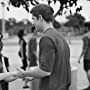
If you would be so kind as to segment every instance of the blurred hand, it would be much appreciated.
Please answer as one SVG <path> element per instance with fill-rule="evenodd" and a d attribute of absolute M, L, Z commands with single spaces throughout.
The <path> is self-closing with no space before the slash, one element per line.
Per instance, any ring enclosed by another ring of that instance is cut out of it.
<path fill-rule="evenodd" d="M 12 73 L 12 76 L 17 77 L 17 70 L 10 73 Z"/>
<path fill-rule="evenodd" d="M 16 76 L 19 78 L 25 78 L 25 74 L 24 76 L 25 71 L 23 69 L 19 68 L 17 68 L 17 72 Z"/>

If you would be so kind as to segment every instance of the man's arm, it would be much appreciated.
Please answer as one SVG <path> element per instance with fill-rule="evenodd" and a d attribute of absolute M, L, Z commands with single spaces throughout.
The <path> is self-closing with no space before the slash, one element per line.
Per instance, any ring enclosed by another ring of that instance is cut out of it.
<path fill-rule="evenodd" d="M 39 66 L 34 66 L 36 67 L 31 67 L 29 70 L 25 71 L 19 68 L 18 71 L 17 75 L 16 76 L 24 78 L 25 77 L 30 77 L 39 78 L 43 77 L 48 76 L 52 73 L 48 72 L 47 72 L 39 68 Z"/>
<path fill-rule="evenodd" d="M 15 80 L 19 78 L 14 76 L 17 72 L 18 71 L 13 71 L 15 72 L 9 72 L 7 73 L 11 75 L 6 78 L 5 79 L 6 82 L 10 82 Z"/>
<path fill-rule="evenodd" d="M 39 66 L 32 67 L 27 71 L 21 70 L 23 69 L 18 69 L 19 72 L 18 72 L 17 76 L 20 77 L 28 77 L 26 76 L 38 78 L 41 77 L 49 76 L 51 73 L 53 69 L 53 67 L 55 60 L 55 49 L 53 45 L 53 43 L 51 39 L 46 37 L 43 37 L 40 41 L 39 47 L 40 45 L 39 58 Z"/>

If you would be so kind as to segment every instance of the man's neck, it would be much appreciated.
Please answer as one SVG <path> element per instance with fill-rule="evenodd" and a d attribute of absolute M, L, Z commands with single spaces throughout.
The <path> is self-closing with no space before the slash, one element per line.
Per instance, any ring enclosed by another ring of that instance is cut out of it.
<path fill-rule="evenodd" d="M 47 23 L 49 24 L 44 24 L 44 33 L 47 29 L 51 28 L 54 28 L 52 24 L 53 23 Z"/>

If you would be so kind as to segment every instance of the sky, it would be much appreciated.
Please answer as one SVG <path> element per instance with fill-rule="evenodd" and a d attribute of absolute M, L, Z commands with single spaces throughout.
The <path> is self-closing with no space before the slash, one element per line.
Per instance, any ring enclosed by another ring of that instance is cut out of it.
<path fill-rule="evenodd" d="M 10 18 L 14 18 L 18 21 L 22 20 L 23 19 L 30 19 L 28 20 L 32 21 L 31 14 L 29 13 L 27 13 L 27 11 L 21 7 L 20 8 L 16 8 L 12 6 L 10 6 L 10 11 L 7 11 L 6 8 L 4 10 L 4 18 L 6 19 Z M 90 7 L 90 2 L 88 2 L 85 0 L 78 0 L 78 6 L 83 5 L 83 10 L 79 13 L 83 15 L 81 16 L 83 16 L 87 19 L 85 20 L 88 21 L 90 20 L 90 9 L 89 11 Z M 67 14 L 66 15 L 58 16 L 57 15 L 56 20 L 58 20 L 60 22 L 64 22 L 67 20 L 65 18 L 68 14 L 69 16 L 69 10 L 67 10 Z M 54 11 L 56 12 L 59 7 L 59 3 L 55 4 L 57 5 L 52 4 Z M 3 11 L 2 6 L 1 4 L 0 4 L 0 18 L 2 18 L 3 16 L 2 11 L 3 13 L 2 9 Z M 74 14 L 75 10 L 76 7 L 72 7 L 72 11 Z M 7 4 L 7 2 L 9 0 L 4 0 L 5 1 L 6 5 L 5 7 L 9 6 Z M 30 6 L 30 10 L 32 7 L 33 6 Z M 2 0 L 0 0 L 0 2 L 1 3 L 1 1 L 4 1 Z M 45 1 L 47 0 L 43 0 Z"/>

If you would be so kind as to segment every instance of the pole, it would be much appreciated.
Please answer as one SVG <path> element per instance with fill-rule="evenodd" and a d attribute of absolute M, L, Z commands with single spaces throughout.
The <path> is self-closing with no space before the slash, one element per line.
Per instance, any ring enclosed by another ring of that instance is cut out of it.
<path fill-rule="evenodd" d="M 2 5 L 2 34 L 5 34 L 5 21 L 4 17 L 5 17 L 4 11 L 4 7 L 5 5 L 3 0 Z"/>
<path fill-rule="evenodd" d="M 8 33 L 6 33 L 5 26 L 5 4 L 4 0 L 1 2 L 2 6 L 2 32 L 3 38 L 8 38 Z"/>

